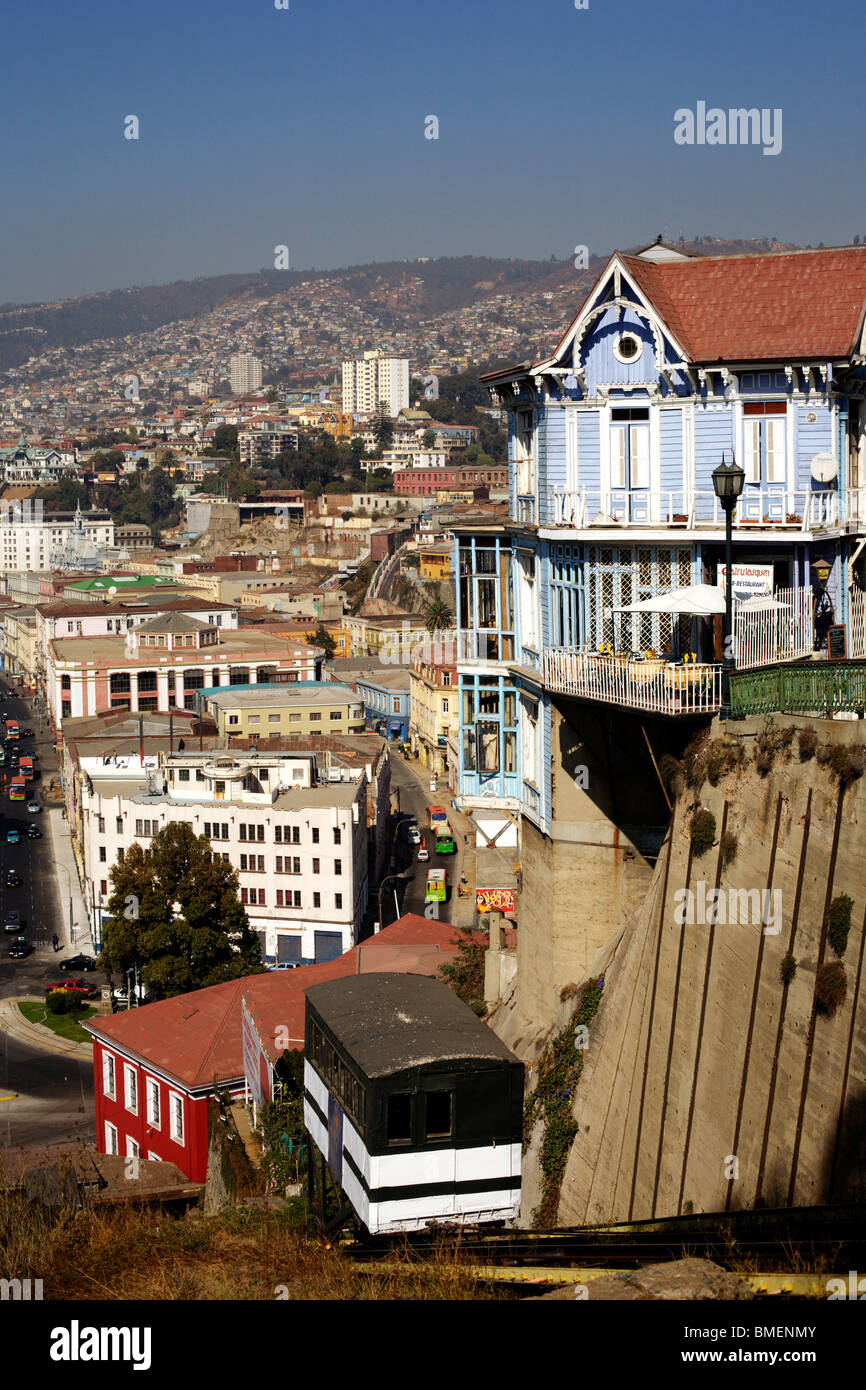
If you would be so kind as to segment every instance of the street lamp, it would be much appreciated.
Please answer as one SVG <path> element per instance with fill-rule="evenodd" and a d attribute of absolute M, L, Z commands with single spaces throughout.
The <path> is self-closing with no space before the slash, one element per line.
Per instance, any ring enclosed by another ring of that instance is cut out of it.
<path fill-rule="evenodd" d="M 386 876 L 381 883 L 378 892 L 378 906 L 379 912 L 378 917 L 380 930 L 382 925 L 382 893 L 385 886 L 390 880 L 405 880 L 405 875 L 401 873 Z M 399 904 L 395 890 L 394 894 L 395 902 L 395 909 L 399 917 Z"/>
<path fill-rule="evenodd" d="M 68 867 L 50 858 L 47 862 L 64 871 L 67 877 L 68 898 L 69 906 L 69 919 L 70 947 L 74 942 L 73 905 L 71 889 L 71 876 Z"/>
<path fill-rule="evenodd" d="M 730 465 L 725 465 L 724 452 L 721 462 L 712 473 L 713 489 L 725 514 L 725 615 L 722 683 L 722 718 L 730 714 L 730 673 L 736 667 L 732 649 L 732 533 L 733 515 L 744 485 L 745 473 L 737 464 L 733 456 Z"/>

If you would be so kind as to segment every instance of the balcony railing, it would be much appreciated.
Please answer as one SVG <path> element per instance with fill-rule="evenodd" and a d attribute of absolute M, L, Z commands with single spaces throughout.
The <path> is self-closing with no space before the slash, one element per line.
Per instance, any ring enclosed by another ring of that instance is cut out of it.
<path fill-rule="evenodd" d="M 580 488 L 576 490 L 548 489 L 545 524 L 585 528 L 595 525 L 661 526 L 686 530 L 705 527 L 724 528 L 724 513 L 713 491 L 612 489 Z M 866 520 L 866 488 L 852 488 L 840 494 L 837 490 L 791 489 L 780 487 L 746 485 L 734 517 L 734 529 L 745 531 L 759 527 L 771 527 L 786 530 L 814 530 L 856 526 Z"/>
<path fill-rule="evenodd" d="M 733 673 L 731 677 L 731 714 L 733 718 L 743 718 L 755 715 L 787 712 L 829 716 L 841 712 L 863 714 L 866 709 L 866 664 L 847 662 L 828 662 L 814 661 L 809 663 Z"/>
<path fill-rule="evenodd" d="M 550 691 L 670 716 L 709 714 L 720 710 L 722 690 L 722 668 L 720 664 L 678 664 L 654 658 L 638 659 L 569 648 L 552 648 L 544 653 L 544 684 Z"/>

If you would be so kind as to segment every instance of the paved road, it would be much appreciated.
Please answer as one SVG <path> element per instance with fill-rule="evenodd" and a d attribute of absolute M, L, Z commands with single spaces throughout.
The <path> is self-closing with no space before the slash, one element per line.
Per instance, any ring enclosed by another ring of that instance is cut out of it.
<path fill-rule="evenodd" d="M 56 964 L 71 951 L 54 952 L 51 943 L 55 931 L 64 943 L 68 941 L 68 895 L 65 881 L 52 862 L 51 841 L 44 814 L 28 814 L 23 803 L 9 803 L 6 783 L 0 779 L 0 926 L 5 921 L 7 909 L 18 909 L 22 920 L 22 933 L 34 944 L 35 952 L 21 961 L 8 958 L 8 951 L 13 935 L 0 931 L 0 998 L 42 994 L 46 985 L 63 977 Z M 92 1067 L 89 1061 L 56 1055 L 0 1033 L 0 1145 L 58 1141 L 82 1136 L 93 1138 Z M 21 700 L 10 698 L 0 705 L 0 715 L 17 718 L 20 728 L 40 728 Z M 46 754 L 43 772 L 49 777 L 55 768 L 49 745 L 40 742 L 38 752 Z M 23 880 L 19 888 L 8 888 L 5 879 L 10 868 L 17 870 Z M 6 831 L 15 824 L 22 835 L 17 845 L 6 844 Z M 25 835 L 29 823 L 38 824 L 44 836 L 31 840 Z M 33 751 L 34 739 L 20 739 L 19 752 Z M 8 679 L 0 676 L 0 695 L 9 689 Z M 99 985 L 104 978 L 94 972 L 86 977 Z M 38 793 L 43 783 L 39 780 L 28 785 Z M 0 772 L 9 775 L 8 764 Z"/>
<path fill-rule="evenodd" d="M 435 794 L 430 791 L 427 769 L 417 760 L 406 761 L 394 750 L 392 754 L 392 802 L 397 813 L 397 827 L 394 844 L 394 871 L 407 874 L 406 884 L 385 882 L 381 896 L 383 926 L 396 919 L 394 892 L 396 887 L 402 912 L 424 914 L 427 869 L 434 867 L 446 868 L 449 897 L 441 914 L 444 920 L 449 918 L 448 910 L 462 870 L 460 837 L 456 855 L 436 857 L 434 850 L 433 837 L 426 827 L 427 818 L 426 807 L 432 803 L 443 804 L 447 810 L 452 795 L 444 782 Z M 405 830 L 399 827 L 413 817 L 417 820 L 422 839 L 431 855 L 427 863 L 417 861 L 418 848 L 409 845 Z"/>

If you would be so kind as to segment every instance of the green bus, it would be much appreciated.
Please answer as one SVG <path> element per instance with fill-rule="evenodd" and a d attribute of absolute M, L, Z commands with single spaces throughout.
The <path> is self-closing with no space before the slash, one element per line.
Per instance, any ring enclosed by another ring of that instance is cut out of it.
<path fill-rule="evenodd" d="M 446 898 L 446 874 L 444 869 L 432 869 L 428 871 L 426 888 L 425 903 L 436 901 L 444 902 Z"/>
<path fill-rule="evenodd" d="M 452 831 L 447 822 L 437 822 L 434 827 L 435 835 L 435 852 L 441 855 L 452 854 L 456 853 L 456 846 Z"/>

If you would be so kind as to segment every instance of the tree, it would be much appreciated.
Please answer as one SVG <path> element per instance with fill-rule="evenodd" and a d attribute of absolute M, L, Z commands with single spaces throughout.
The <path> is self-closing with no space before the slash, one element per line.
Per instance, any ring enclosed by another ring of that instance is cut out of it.
<path fill-rule="evenodd" d="M 171 823 L 153 837 L 146 851 L 136 842 L 111 870 L 112 893 L 109 902 L 109 916 L 104 925 L 101 968 L 125 974 L 137 965 L 142 980 L 155 998 L 164 998 L 262 971 L 260 945 L 239 899 L 236 870 L 213 853 L 208 839 L 195 835 L 188 823 Z"/>
<path fill-rule="evenodd" d="M 428 428 L 424 430 L 421 440 L 423 450 L 429 451 L 433 449 L 435 444 L 436 436 L 433 430 Z"/>
<path fill-rule="evenodd" d="M 333 636 L 321 624 L 312 638 L 312 645 L 323 648 L 328 658 L 332 658 L 336 650 L 336 642 Z"/>
<path fill-rule="evenodd" d="M 393 443 L 394 429 L 393 420 L 386 414 L 384 409 L 380 407 L 380 412 L 376 415 L 373 425 L 373 431 L 377 447 L 380 451 L 389 447 Z"/>
<path fill-rule="evenodd" d="M 432 632 L 438 629 L 444 629 L 453 626 L 454 616 L 447 602 L 442 597 L 437 597 L 429 602 L 426 606 L 424 612 L 425 625 L 428 631 Z"/>

